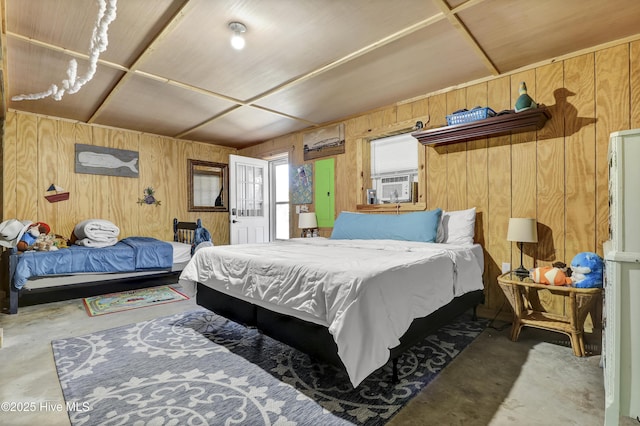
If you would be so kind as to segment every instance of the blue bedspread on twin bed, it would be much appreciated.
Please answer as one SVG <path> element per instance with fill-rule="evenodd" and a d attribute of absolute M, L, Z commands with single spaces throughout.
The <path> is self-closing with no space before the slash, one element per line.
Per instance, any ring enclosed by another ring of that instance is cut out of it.
<path fill-rule="evenodd" d="M 27 252 L 20 254 L 13 279 L 14 286 L 18 289 L 22 288 L 30 277 L 71 274 L 76 273 L 98 273 L 131 272 L 160 269 L 171 269 L 173 262 L 173 249 L 171 244 L 150 237 L 130 237 L 121 240 L 113 246 L 98 248 L 87 247 L 75 245 L 57 251 L 43 252 Z"/>

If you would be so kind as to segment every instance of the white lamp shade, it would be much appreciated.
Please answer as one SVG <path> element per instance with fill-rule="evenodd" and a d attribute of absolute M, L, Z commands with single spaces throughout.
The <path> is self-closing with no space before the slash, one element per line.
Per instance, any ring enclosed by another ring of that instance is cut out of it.
<path fill-rule="evenodd" d="M 299 214 L 298 228 L 302 229 L 315 228 L 317 227 L 317 222 L 315 212 L 303 212 Z"/>
<path fill-rule="evenodd" d="M 531 218 L 510 218 L 509 223 L 507 236 L 507 240 L 511 241 L 527 243 L 534 243 L 538 242 L 537 229 L 537 224 L 535 219 Z"/>

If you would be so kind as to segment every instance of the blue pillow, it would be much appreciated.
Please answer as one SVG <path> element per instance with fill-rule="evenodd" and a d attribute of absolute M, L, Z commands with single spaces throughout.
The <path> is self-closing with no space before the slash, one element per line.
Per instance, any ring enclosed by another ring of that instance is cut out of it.
<path fill-rule="evenodd" d="M 434 210 L 415 212 L 397 215 L 383 214 L 368 214 L 345 212 L 341 212 L 336 220 L 330 239 L 384 239 L 427 242 L 435 242 L 442 210 L 438 208 Z"/>

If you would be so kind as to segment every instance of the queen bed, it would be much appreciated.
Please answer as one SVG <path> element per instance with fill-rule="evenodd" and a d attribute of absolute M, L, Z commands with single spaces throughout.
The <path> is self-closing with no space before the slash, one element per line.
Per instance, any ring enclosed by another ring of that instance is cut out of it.
<path fill-rule="evenodd" d="M 256 327 L 265 333 L 316 358 L 344 367 L 354 388 L 370 374 L 391 359 L 395 377 L 397 370 L 397 357 L 418 340 L 481 302 L 483 295 L 482 271 L 484 267 L 482 246 L 465 241 L 438 242 L 437 229 L 443 226 L 442 212 L 438 210 L 396 216 L 342 213 L 336 222 L 331 238 L 298 238 L 264 244 L 210 247 L 197 251 L 182 272 L 180 278 L 182 285 L 197 285 L 197 303 L 234 321 Z"/>
<path fill-rule="evenodd" d="M 108 283 L 121 283 L 170 276 L 176 277 L 188 262 L 201 235 L 208 232 L 203 228 L 200 219 L 195 222 L 180 222 L 175 218 L 173 222 L 174 241 L 162 241 L 148 237 L 130 237 L 115 241 L 106 246 L 89 243 L 81 245 L 74 244 L 69 247 L 53 251 L 35 251 L 19 252 L 14 248 L 9 254 L 9 313 L 17 314 L 19 297 L 25 294 L 38 293 L 75 287 Z M 88 224 L 95 224 L 98 220 L 92 220 Z"/>

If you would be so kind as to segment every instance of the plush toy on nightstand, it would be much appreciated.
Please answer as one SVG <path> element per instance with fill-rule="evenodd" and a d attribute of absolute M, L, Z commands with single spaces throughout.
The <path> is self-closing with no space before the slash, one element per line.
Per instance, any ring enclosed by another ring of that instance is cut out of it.
<path fill-rule="evenodd" d="M 572 278 L 577 288 L 601 288 L 603 285 L 603 260 L 598 254 L 591 252 L 583 252 L 576 255 L 571 262 Z"/>
<path fill-rule="evenodd" d="M 537 267 L 530 270 L 530 277 L 535 283 L 558 286 L 571 285 L 573 282 L 571 277 L 570 279 L 571 272 L 567 270 L 565 263 L 557 262 L 550 266 Z"/>

